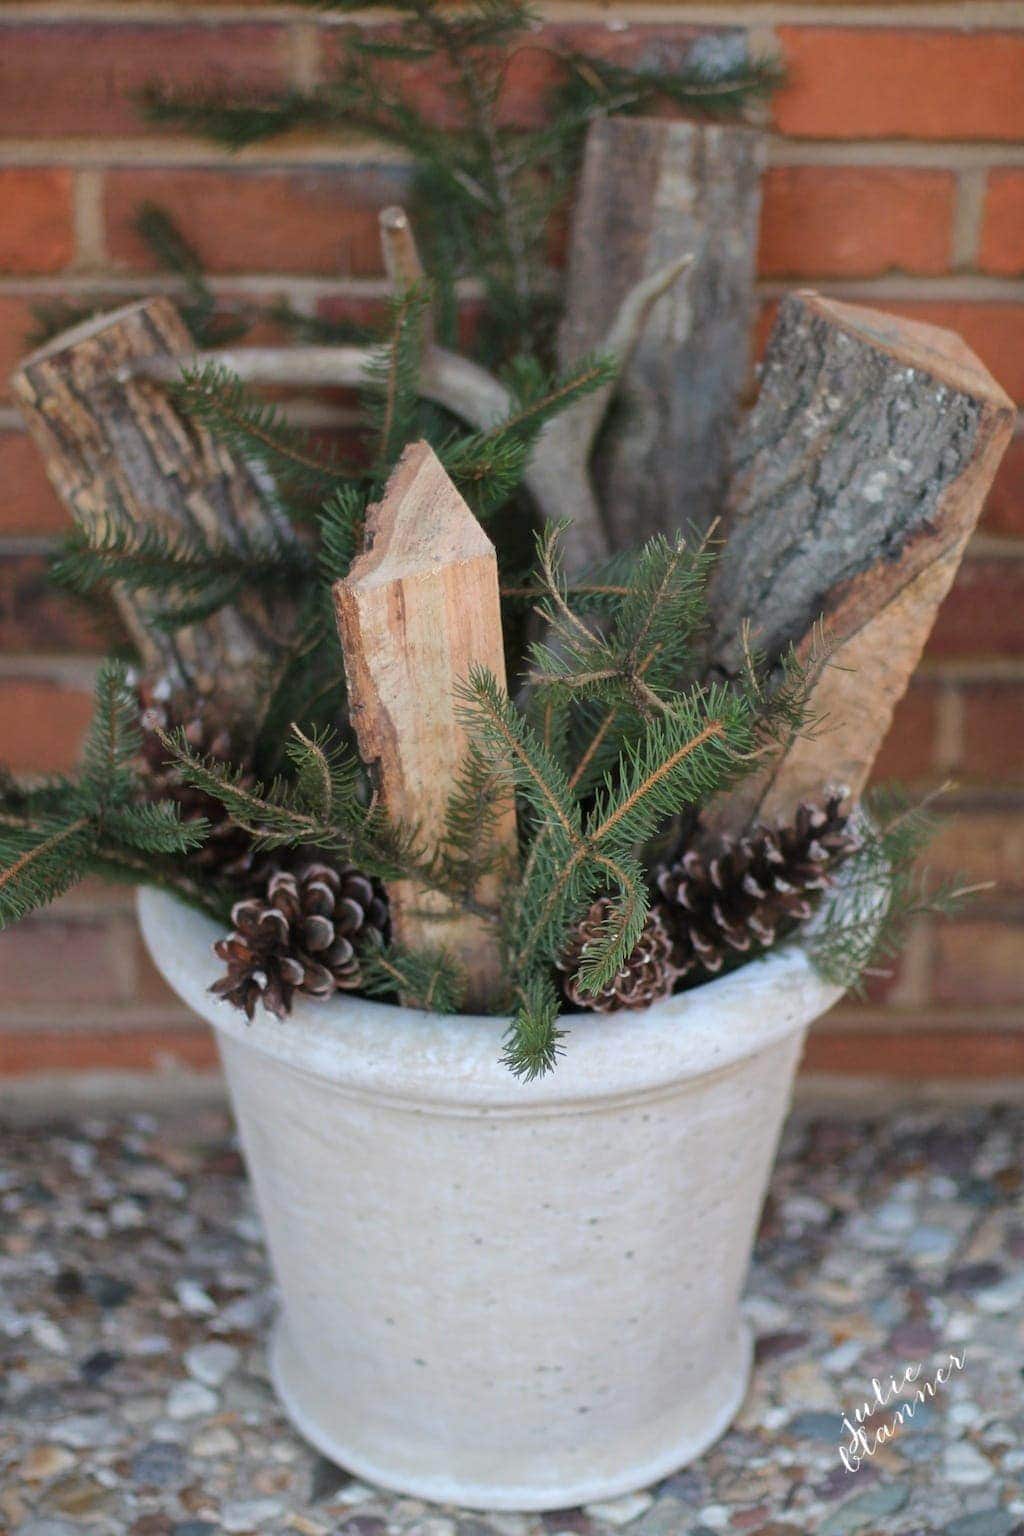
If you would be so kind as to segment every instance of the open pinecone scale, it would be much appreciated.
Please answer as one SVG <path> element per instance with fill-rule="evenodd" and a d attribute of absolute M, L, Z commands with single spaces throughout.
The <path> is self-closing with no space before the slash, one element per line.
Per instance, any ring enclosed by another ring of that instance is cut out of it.
<path fill-rule="evenodd" d="M 362 983 L 360 954 L 383 945 L 387 934 L 387 902 L 370 879 L 354 868 L 336 869 L 324 862 L 310 862 L 292 871 L 278 870 L 268 877 L 264 892 L 237 902 L 232 909 L 233 932 L 213 945 L 216 955 L 226 963 L 226 974 L 210 988 L 213 993 L 243 1010 L 251 1021 L 258 1003 L 280 1018 L 288 1015 L 296 993 L 322 1000 L 339 991 L 356 990 Z"/>
<path fill-rule="evenodd" d="M 573 1005 L 602 1012 L 643 1007 L 670 994 L 681 980 L 692 973 L 707 976 L 719 973 L 729 958 L 769 948 L 793 926 L 811 916 L 815 896 L 832 884 L 838 868 L 860 847 L 841 793 L 830 793 L 822 807 L 802 803 L 790 826 L 756 826 L 741 839 L 718 838 L 689 848 L 680 859 L 656 871 L 655 882 L 660 897 L 653 904 L 638 943 L 612 979 L 595 995 L 579 987 L 578 970 L 589 944 L 602 932 L 610 911 L 609 898 L 602 897 L 585 913 L 557 964 L 563 993 Z"/>
<path fill-rule="evenodd" d="M 672 936 L 672 963 L 681 977 L 695 971 L 717 974 L 730 954 L 744 954 L 773 945 L 782 932 L 811 915 L 815 895 L 830 886 L 838 867 L 860 847 L 841 793 L 829 794 L 823 807 L 801 804 L 791 824 L 774 828 L 759 824 L 740 839 L 718 838 L 705 847 L 690 848 L 681 859 L 657 872 L 656 883 L 662 898 L 656 908 Z"/>

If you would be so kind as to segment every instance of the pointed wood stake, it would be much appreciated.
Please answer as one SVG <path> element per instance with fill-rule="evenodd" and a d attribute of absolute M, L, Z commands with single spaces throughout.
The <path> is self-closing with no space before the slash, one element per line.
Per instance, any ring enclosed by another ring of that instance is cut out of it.
<path fill-rule="evenodd" d="M 373 771 L 384 808 L 393 819 L 418 825 L 425 848 L 432 851 L 443 839 L 447 805 L 469 745 L 466 731 L 457 714 L 456 690 L 474 664 L 486 667 L 506 686 L 496 551 L 426 442 L 409 446 L 389 479 L 382 501 L 368 509 L 365 551 L 333 589 L 354 725 L 363 758 Z M 413 948 L 444 948 L 461 960 L 468 975 L 467 1009 L 484 1011 L 492 1004 L 499 981 L 501 958 L 494 925 L 476 914 L 453 911 L 447 899 L 409 880 L 388 887 L 395 941 Z M 516 850 L 515 808 L 510 795 L 496 826 L 496 843 L 513 858 Z M 498 907 L 498 880 L 484 877 L 476 890 L 479 903 Z"/>

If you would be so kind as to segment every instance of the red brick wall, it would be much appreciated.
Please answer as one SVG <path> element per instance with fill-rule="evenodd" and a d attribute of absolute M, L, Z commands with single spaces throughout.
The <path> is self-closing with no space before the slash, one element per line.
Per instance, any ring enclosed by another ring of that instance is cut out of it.
<path fill-rule="evenodd" d="M 130 226 L 134 207 L 151 197 L 177 216 L 225 295 L 287 296 L 304 311 L 358 310 L 381 293 L 375 211 L 401 193 L 406 169 L 396 157 L 366 144 L 322 142 L 303 135 L 231 158 L 203 143 L 140 124 L 130 97 L 151 77 L 271 86 L 314 82 L 337 44 L 335 25 L 313 11 L 277 5 L 69 0 L 6 5 L 0 21 L 0 376 L 23 354 L 33 304 L 55 300 L 114 302 L 153 287 L 151 265 Z M 1024 398 L 1024 22 L 1010 0 L 957 4 L 580 5 L 549 5 L 549 25 L 591 46 L 627 51 L 654 35 L 669 51 L 708 25 L 750 26 L 757 44 L 780 48 L 792 78 L 774 106 L 760 257 L 765 323 L 778 293 L 796 283 L 957 328 L 1018 400 Z M 1024 1067 L 1024 437 L 1012 447 L 960 576 L 884 752 L 883 771 L 925 786 L 953 776 L 958 816 L 943 829 L 932 864 L 998 883 L 957 926 L 922 925 L 893 977 L 876 982 L 867 1005 L 844 1007 L 816 1032 L 807 1058 L 814 1068 L 862 1073 L 998 1076 Z M 0 1075 L 45 1069 L 209 1063 L 211 1047 L 153 975 L 136 937 L 126 896 L 90 889 L 0 940 Z M 20 768 L 62 768 L 72 763 L 88 716 L 88 678 L 103 641 L 83 616 L 44 588 L 43 554 L 64 520 L 4 393 L 0 408 L 0 754 Z M 543 55 L 529 55 L 511 75 L 506 110 L 519 121 L 535 117 Z"/>

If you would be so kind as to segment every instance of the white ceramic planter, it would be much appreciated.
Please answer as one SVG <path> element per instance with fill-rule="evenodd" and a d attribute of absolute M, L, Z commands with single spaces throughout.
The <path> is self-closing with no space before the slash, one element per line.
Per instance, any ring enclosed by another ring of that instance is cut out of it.
<path fill-rule="evenodd" d="M 444 1018 L 342 995 L 326 1004 L 299 1003 L 286 1023 L 258 1013 L 254 1024 L 206 992 L 218 973 L 212 924 L 164 895 L 147 889 L 138 898 L 142 929 L 155 962 L 177 994 L 214 1025 L 283 1304 L 270 1349 L 274 1381 L 295 1427 L 330 1458 L 371 1481 L 428 1499 L 479 1508 L 537 1510 L 570 1506 L 642 1487 L 693 1459 L 725 1430 L 745 1395 L 752 1349 L 738 1309 L 754 1235 L 806 1027 L 838 999 L 839 989 L 820 980 L 797 944 L 639 1014 L 574 1017 L 565 1055 L 553 1076 L 527 1086 L 515 1081 L 499 1063 L 502 1021 L 484 1017 Z"/>

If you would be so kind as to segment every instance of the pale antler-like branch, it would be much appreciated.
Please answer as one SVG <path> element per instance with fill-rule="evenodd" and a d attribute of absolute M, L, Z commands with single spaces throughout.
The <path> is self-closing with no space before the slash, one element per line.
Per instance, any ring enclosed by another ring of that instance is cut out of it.
<path fill-rule="evenodd" d="M 546 521 L 571 520 L 561 547 L 569 574 L 607 558 L 609 545 L 589 471 L 589 460 L 594 441 L 615 389 L 613 381 L 579 401 L 544 428 L 534 448 L 524 481 Z M 199 353 L 188 360 L 190 365 L 220 364 L 248 384 L 307 388 L 358 387 L 364 383 L 374 349 L 354 346 L 314 346 L 310 347 L 242 348 Z M 421 394 L 479 430 L 487 431 L 513 412 L 513 401 L 507 388 L 483 367 L 448 349 L 427 345 L 420 373 Z M 652 305 L 693 264 L 691 255 L 678 258 L 634 286 L 623 300 L 598 352 L 615 356 L 622 365 L 636 342 Z M 390 208 L 381 217 L 385 260 L 392 283 L 401 288 L 423 271 L 408 220 L 402 209 Z M 169 360 L 154 360 L 139 369 L 145 376 L 171 382 L 179 369 Z"/>

